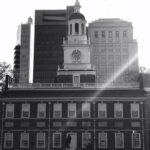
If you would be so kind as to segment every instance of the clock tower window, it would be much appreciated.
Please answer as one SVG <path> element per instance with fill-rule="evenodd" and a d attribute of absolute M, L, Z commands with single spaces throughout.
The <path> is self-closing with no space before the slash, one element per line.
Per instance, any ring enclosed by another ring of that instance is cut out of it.
<path fill-rule="evenodd" d="M 77 23 L 75 23 L 75 33 L 78 34 L 79 34 L 79 24 Z"/>
<path fill-rule="evenodd" d="M 70 24 L 70 35 L 72 35 L 72 24 Z"/>
<path fill-rule="evenodd" d="M 81 24 L 82 34 L 84 34 L 84 24 Z"/>

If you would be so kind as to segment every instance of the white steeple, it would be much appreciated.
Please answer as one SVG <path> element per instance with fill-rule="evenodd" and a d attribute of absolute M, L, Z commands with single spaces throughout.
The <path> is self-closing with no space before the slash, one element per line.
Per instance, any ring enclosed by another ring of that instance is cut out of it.
<path fill-rule="evenodd" d="M 91 49 L 90 44 L 87 38 L 86 31 L 86 21 L 84 15 L 80 13 L 80 8 L 81 8 L 80 4 L 78 0 L 76 0 L 74 8 L 74 13 L 71 14 L 68 21 L 68 37 L 66 41 L 65 40 L 63 41 L 64 57 L 64 64 L 63 69 L 57 68 L 59 69 L 57 73 L 57 75 L 61 77 L 62 76 L 72 76 L 72 82 L 75 87 L 81 84 L 79 83 L 82 82 L 83 76 L 88 77 L 84 80 L 88 80 L 85 82 L 91 82 L 92 80 L 95 81 L 95 76 L 96 72 L 95 69 L 92 68 L 91 63 L 91 59 L 90 55 Z M 92 78 L 94 78 L 90 81 L 89 81 L 89 76 Z M 81 81 L 80 79 L 81 76 Z"/>
<path fill-rule="evenodd" d="M 76 0 L 74 8 L 74 12 L 76 13 L 80 12 L 81 5 L 80 4 L 78 0 Z"/>

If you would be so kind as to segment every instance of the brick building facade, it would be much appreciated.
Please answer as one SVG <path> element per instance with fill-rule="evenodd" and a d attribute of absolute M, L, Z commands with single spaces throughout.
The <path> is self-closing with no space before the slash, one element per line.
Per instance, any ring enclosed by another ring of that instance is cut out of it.
<path fill-rule="evenodd" d="M 103 149 L 114 150 L 119 148 L 124 149 L 132 149 L 145 150 L 147 145 L 146 143 L 145 120 L 145 102 L 146 98 L 145 91 L 137 89 L 109 89 L 105 90 L 92 88 L 83 88 L 78 89 L 74 88 L 56 88 L 58 89 L 50 88 L 33 88 L 12 88 L 2 94 L 0 100 L 0 110 L 1 145 L 1 149 L 20 149 L 24 148 L 29 149 L 50 149 L 54 150 L 59 149 L 64 149 L 68 146 L 65 145 L 68 135 L 72 136 L 69 144 L 71 149 L 87 149 L 87 145 L 91 143 L 91 148 L 94 150 Z"/>

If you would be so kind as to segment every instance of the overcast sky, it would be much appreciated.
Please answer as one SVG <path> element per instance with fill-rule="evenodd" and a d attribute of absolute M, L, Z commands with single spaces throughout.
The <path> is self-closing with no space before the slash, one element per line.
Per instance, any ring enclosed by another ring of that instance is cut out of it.
<path fill-rule="evenodd" d="M 138 48 L 139 62 L 140 66 L 144 66 L 150 69 L 150 11 L 150 0 L 79 0 L 81 6 L 81 11 L 85 16 L 88 23 L 101 18 L 119 18 L 128 21 L 132 22 L 134 28 L 133 33 L 134 33 L 134 37 L 138 42 Z M 17 31 L 18 25 L 22 23 L 26 23 L 29 16 L 30 16 L 34 19 L 34 11 L 37 9 L 65 9 L 67 6 L 74 5 L 75 0 L 2 0 L 0 4 L 0 58 L 0 62 L 5 61 L 13 65 L 14 48 L 16 44 L 17 35 Z"/>

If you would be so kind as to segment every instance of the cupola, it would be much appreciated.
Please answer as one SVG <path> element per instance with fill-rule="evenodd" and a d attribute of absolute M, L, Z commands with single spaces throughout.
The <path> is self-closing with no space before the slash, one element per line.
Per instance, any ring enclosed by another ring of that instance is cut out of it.
<path fill-rule="evenodd" d="M 83 35 L 86 35 L 86 29 L 85 24 L 86 26 L 86 21 L 84 15 L 80 13 L 80 8 L 81 8 L 80 4 L 78 0 L 76 0 L 74 7 L 74 13 L 71 14 L 69 18 L 68 25 L 69 29 L 68 31 L 68 35 L 72 36 L 73 34 L 73 36 L 76 35 L 81 35 L 79 36 Z"/>

